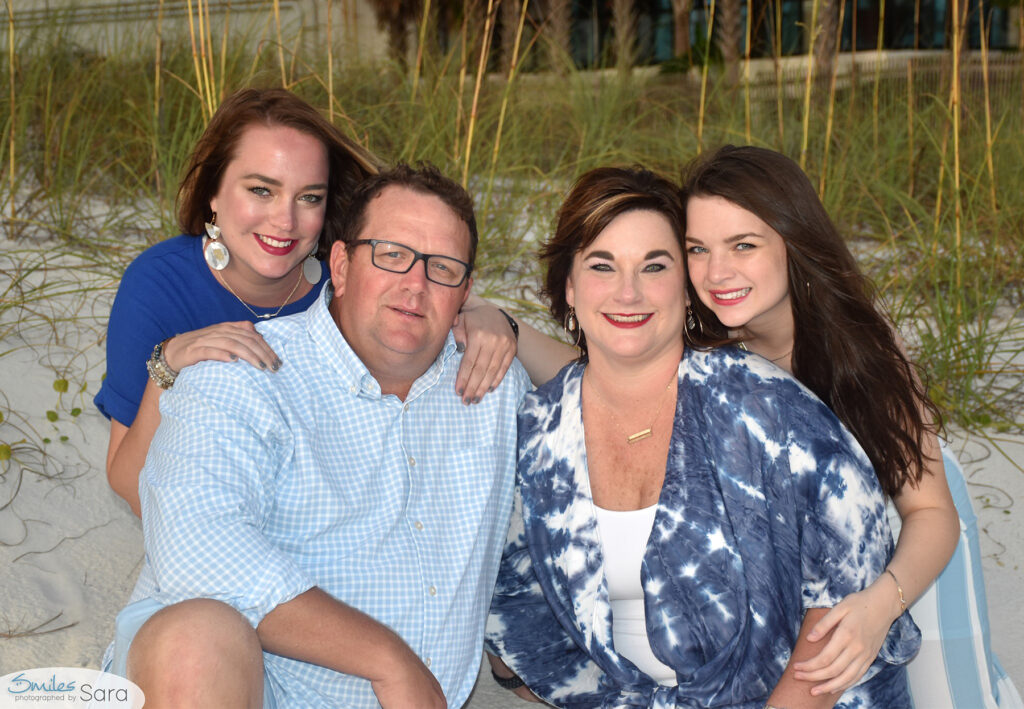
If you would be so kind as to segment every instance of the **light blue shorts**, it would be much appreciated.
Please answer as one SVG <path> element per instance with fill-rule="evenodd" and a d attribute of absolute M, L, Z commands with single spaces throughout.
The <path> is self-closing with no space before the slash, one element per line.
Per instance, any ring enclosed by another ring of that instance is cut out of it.
<path fill-rule="evenodd" d="M 103 670 L 127 678 L 126 666 L 128 653 L 132 642 L 136 634 L 146 621 L 165 606 L 149 597 L 129 604 L 117 615 L 115 623 L 115 637 L 110 665 Z M 264 709 L 277 709 L 278 704 L 274 690 L 274 684 L 266 672 L 264 672 L 264 686 L 263 703 Z"/>

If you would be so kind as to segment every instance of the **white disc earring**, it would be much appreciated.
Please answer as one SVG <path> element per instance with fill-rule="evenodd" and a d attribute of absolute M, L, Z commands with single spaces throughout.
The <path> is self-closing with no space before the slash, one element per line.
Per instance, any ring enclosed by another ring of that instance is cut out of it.
<path fill-rule="evenodd" d="M 322 271 L 321 264 L 315 257 L 315 248 L 303 262 L 302 267 L 303 276 L 308 283 L 315 285 L 319 283 L 321 279 Z"/>
<path fill-rule="evenodd" d="M 214 213 L 211 222 L 205 223 L 206 234 L 203 245 L 204 258 L 210 268 L 217 271 L 221 271 L 225 269 L 230 261 L 230 254 L 226 246 L 220 240 L 222 233 L 220 227 L 216 225 L 216 213 Z"/>

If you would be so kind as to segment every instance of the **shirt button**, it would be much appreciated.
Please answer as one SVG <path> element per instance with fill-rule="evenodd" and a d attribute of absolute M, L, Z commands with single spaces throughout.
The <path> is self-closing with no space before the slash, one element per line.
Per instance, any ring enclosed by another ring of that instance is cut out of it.
<path fill-rule="evenodd" d="M 407 402 L 403 407 L 403 411 L 408 412 L 410 407 L 410 406 Z"/>
<path fill-rule="evenodd" d="M 431 665 L 431 659 L 430 657 L 426 657 L 425 659 L 424 657 L 424 662 L 425 666 L 429 668 Z"/>
<path fill-rule="evenodd" d="M 408 459 L 410 467 L 411 466 L 415 466 L 416 464 L 415 458 L 411 456 Z"/>
<path fill-rule="evenodd" d="M 428 589 L 428 593 L 432 596 L 436 596 L 437 592 L 437 591 L 436 587 L 432 585 Z"/>
<path fill-rule="evenodd" d="M 422 522 L 417 520 L 414 524 L 416 530 L 421 531 L 424 529 L 424 525 Z"/>
<path fill-rule="evenodd" d="M 355 394 L 358 392 L 358 387 L 354 384 L 350 386 L 350 393 Z"/>

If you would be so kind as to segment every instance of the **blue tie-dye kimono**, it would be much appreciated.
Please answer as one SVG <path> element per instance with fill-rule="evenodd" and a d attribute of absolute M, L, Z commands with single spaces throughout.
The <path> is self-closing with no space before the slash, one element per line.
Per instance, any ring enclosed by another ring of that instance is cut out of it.
<path fill-rule="evenodd" d="M 602 549 L 590 490 L 580 400 L 583 366 L 574 363 L 524 401 L 519 414 L 519 459 L 515 507 L 487 627 L 489 649 L 503 659 L 541 697 L 559 707 L 747 707 L 761 709 L 786 666 L 807 608 L 832 606 L 848 594 L 864 588 L 883 572 L 893 547 L 879 484 L 863 451 L 826 406 L 788 374 L 761 358 L 732 347 L 708 351 L 687 350 L 679 368 L 678 399 L 665 478 L 641 571 L 650 646 L 658 658 L 677 672 L 677 687 L 660 686 L 615 651 L 612 641 L 612 617 L 602 565 Z M 920 633 L 906 612 L 894 623 L 878 657 L 861 683 L 844 694 L 837 707 L 911 707 L 903 666 L 920 646 Z"/>

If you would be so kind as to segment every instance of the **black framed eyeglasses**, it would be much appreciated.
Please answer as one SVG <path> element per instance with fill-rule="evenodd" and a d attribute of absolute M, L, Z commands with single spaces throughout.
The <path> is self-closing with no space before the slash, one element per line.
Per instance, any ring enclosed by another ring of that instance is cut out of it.
<path fill-rule="evenodd" d="M 395 273 L 408 273 L 419 260 L 424 261 L 426 277 L 429 281 L 444 286 L 454 288 L 460 286 L 471 273 L 470 264 L 451 257 L 434 254 L 424 254 L 400 243 L 375 239 L 361 239 L 351 242 L 352 247 L 369 243 L 372 248 L 372 263 L 376 268 Z"/>

